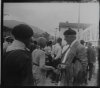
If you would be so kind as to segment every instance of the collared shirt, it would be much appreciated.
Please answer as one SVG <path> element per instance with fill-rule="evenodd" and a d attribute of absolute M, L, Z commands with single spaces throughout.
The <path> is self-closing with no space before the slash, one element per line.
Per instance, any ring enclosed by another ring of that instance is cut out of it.
<path fill-rule="evenodd" d="M 62 63 L 65 63 L 66 60 L 69 52 L 70 50 L 70 48 L 69 48 L 66 53 L 63 60 L 62 59 Z M 75 39 L 71 44 L 70 47 L 72 47 L 76 41 Z M 68 47 L 67 46 L 67 48 L 68 48 Z"/>
<path fill-rule="evenodd" d="M 6 49 L 8 49 L 6 48 L 12 44 L 10 42 L 9 44 L 6 40 L 3 44 L 3 53 L 5 53 Z"/>
<path fill-rule="evenodd" d="M 72 47 L 77 40 L 75 40 L 71 43 L 70 47 Z"/>
<path fill-rule="evenodd" d="M 46 46 L 44 49 L 46 53 L 47 54 L 51 54 L 51 50 L 52 50 L 50 46 Z"/>
<path fill-rule="evenodd" d="M 26 47 L 24 43 L 20 41 L 16 40 L 14 40 L 12 44 L 9 46 L 8 47 L 6 51 L 7 53 L 9 51 L 21 49 L 22 50 L 26 50 Z"/>
<path fill-rule="evenodd" d="M 61 57 L 62 49 L 61 47 L 58 43 L 54 45 L 53 49 L 52 54 L 55 54 L 56 55 L 55 59 L 57 59 Z"/>
<path fill-rule="evenodd" d="M 70 46 L 68 44 L 64 46 L 62 50 L 62 55 L 65 51 L 65 50 Z"/>

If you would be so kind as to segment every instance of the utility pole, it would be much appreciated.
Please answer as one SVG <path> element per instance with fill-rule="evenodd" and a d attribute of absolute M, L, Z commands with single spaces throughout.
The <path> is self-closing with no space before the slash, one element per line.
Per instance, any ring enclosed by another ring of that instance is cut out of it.
<path fill-rule="evenodd" d="M 55 29 L 55 43 L 56 41 L 56 34 L 57 34 Z"/>
<path fill-rule="evenodd" d="M 59 28 L 56 28 L 56 32 L 58 33 L 59 31 L 59 34 L 58 34 L 60 38 L 60 32 Z"/>
<path fill-rule="evenodd" d="M 80 36 L 79 35 L 79 29 L 80 25 L 79 27 L 80 21 L 80 2 L 79 4 L 78 15 L 78 40 Z"/>

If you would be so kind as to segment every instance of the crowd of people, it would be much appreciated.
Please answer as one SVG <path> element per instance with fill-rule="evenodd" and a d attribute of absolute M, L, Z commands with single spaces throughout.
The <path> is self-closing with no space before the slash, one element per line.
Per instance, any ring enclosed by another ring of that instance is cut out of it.
<path fill-rule="evenodd" d="M 46 79 L 49 77 L 51 80 L 51 82 L 55 83 L 59 86 L 78 86 L 87 85 L 87 80 L 91 80 L 93 74 L 94 64 L 96 61 L 96 54 L 91 42 L 89 42 L 86 47 L 85 45 L 85 41 L 84 40 L 78 41 L 76 38 L 76 32 L 70 28 L 63 33 L 64 37 L 64 38 L 67 43 L 65 46 L 62 46 L 62 38 L 58 38 L 55 44 L 54 45 L 52 41 L 47 41 L 46 38 L 42 37 L 40 37 L 36 40 L 31 39 L 34 35 L 32 28 L 25 24 L 21 24 L 16 26 L 15 26 L 12 31 L 13 38 L 11 37 L 7 37 L 4 39 L 3 48 L 3 69 L 2 84 L 5 85 L 9 85 L 34 86 L 45 86 Z"/>

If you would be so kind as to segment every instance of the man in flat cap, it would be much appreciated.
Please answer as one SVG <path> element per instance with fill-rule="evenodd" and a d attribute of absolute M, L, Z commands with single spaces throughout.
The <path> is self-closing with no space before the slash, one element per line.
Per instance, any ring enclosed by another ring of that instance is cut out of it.
<path fill-rule="evenodd" d="M 82 80 L 82 73 L 86 71 L 87 65 L 87 58 L 86 49 L 81 45 L 79 41 L 76 40 L 76 32 L 70 28 L 63 33 L 64 35 L 65 40 L 69 46 L 65 51 L 62 57 L 61 65 L 61 69 L 64 69 L 62 73 L 61 81 L 61 85 L 62 84 L 65 86 L 77 86 L 81 85 L 83 81 Z"/>

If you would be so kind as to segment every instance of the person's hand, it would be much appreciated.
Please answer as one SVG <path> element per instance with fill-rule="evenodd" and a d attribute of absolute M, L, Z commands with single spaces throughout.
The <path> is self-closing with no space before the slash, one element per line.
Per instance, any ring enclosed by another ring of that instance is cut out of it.
<path fill-rule="evenodd" d="M 51 54 L 52 58 L 54 58 L 54 56 L 55 55 Z"/>
<path fill-rule="evenodd" d="M 48 67 L 51 69 L 53 69 L 53 67 L 51 66 Z"/>
<path fill-rule="evenodd" d="M 61 69 L 65 69 L 66 67 L 66 65 L 64 64 L 59 65 L 61 66 Z"/>
<path fill-rule="evenodd" d="M 55 70 L 55 68 L 51 66 L 49 66 L 48 65 L 47 70 L 52 70 L 50 69 Z"/>
<path fill-rule="evenodd" d="M 55 70 L 55 68 L 51 66 L 52 70 Z"/>
<path fill-rule="evenodd" d="M 57 74 L 59 74 L 59 70 L 58 69 L 54 69 L 56 70 L 52 70 Z"/>

